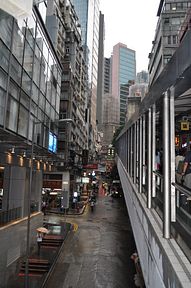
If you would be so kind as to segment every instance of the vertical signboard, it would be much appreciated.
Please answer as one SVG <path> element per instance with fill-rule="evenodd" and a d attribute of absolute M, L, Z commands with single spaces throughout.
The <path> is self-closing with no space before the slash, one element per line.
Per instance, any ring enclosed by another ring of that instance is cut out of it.
<path fill-rule="evenodd" d="M 69 191 L 63 190 L 61 192 L 61 208 L 64 209 L 68 209 L 69 207 Z"/>

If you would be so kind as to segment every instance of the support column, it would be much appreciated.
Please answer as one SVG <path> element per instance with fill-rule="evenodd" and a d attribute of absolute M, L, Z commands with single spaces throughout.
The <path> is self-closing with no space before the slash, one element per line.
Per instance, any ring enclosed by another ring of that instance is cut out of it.
<path fill-rule="evenodd" d="M 133 134 L 134 140 L 134 144 L 132 148 L 133 150 L 133 163 L 134 167 L 133 171 L 134 169 L 133 177 L 133 181 L 136 185 L 137 169 L 136 171 L 137 167 L 136 169 L 137 163 L 136 164 L 137 156 L 137 123 L 135 123 L 134 126 L 134 136 Z"/>
<path fill-rule="evenodd" d="M 127 170 L 130 175 L 130 157 L 131 153 L 130 142 L 131 144 L 130 139 L 130 127 L 128 130 L 128 136 L 127 134 L 128 140 L 127 138 L 128 142 L 128 146 L 127 150 L 128 148 L 127 155 L 128 155 L 127 164 L 128 170 Z"/>
<path fill-rule="evenodd" d="M 167 90 L 164 94 L 163 103 L 163 150 L 164 148 L 163 155 L 163 180 L 164 178 L 163 185 L 164 189 L 163 190 L 164 195 L 162 196 L 164 197 L 163 204 L 163 237 L 169 239 L 170 237 L 170 176 L 169 178 L 170 172 L 170 142 L 169 131 L 170 127 L 169 123 L 170 119 L 169 102 L 169 94 Z"/>
<path fill-rule="evenodd" d="M 152 171 L 151 170 L 152 178 L 152 197 L 156 197 L 156 176 L 153 171 L 155 171 L 155 165 L 156 159 L 155 161 L 156 155 L 156 110 L 155 103 L 152 107 L 152 114 L 151 119 L 152 131 L 151 138 L 152 136 L 151 140 L 152 150 L 152 163 L 151 167 Z"/>
<path fill-rule="evenodd" d="M 132 156 L 133 152 L 132 148 L 133 150 L 132 145 L 133 140 L 132 142 L 133 136 L 133 130 L 132 132 L 133 126 L 131 126 L 130 129 L 130 175 L 132 178 L 132 173 L 133 161 L 133 157 Z"/>
<path fill-rule="evenodd" d="M 142 134 L 143 132 L 142 139 L 142 156 L 143 154 L 142 158 L 143 156 L 142 163 L 142 174 L 143 172 L 142 179 L 142 183 L 144 186 L 146 182 L 145 178 L 147 177 L 145 177 L 146 171 L 146 163 L 145 158 L 146 160 L 145 151 L 145 137 L 146 139 L 145 132 L 145 115 L 143 115 L 142 124 Z"/>
<path fill-rule="evenodd" d="M 13 166 L 9 165 L 11 166 L 5 166 L 4 175 L 4 184 L 3 188 L 4 192 L 3 199 L 3 207 L 2 205 L 3 210 L 7 210 L 8 211 L 15 208 L 21 208 L 21 218 L 23 214 L 24 205 L 24 201 L 26 188 L 26 168 L 24 167 Z"/>
<path fill-rule="evenodd" d="M 151 127 L 151 109 L 150 107 L 148 111 L 147 126 L 147 208 L 149 208 L 150 210 L 152 203 L 152 199 L 151 182 L 152 179 L 151 164 L 152 147 L 151 142 L 151 132 L 152 134 Z"/>
<path fill-rule="evenodd" d="M 174 183 L 175 183 L 175 120 L 174 101 L 174 87 L 171 87 L 170 92 L 170 130 L 169 128 L 170 134 L 170 141 L 171 145 L 170 146 L 171 150 L 170 155 L 171 155 L 171 159 L 170 163 L 171 165 L 170 169 L 171 173 L 170 183 L 171 191 L 171 221 L 174 222 L 176 221 L 176 194 L 175 187 L 171 184 Z"/>
<path fill-rule="evenodd" d="M 139 159 L 139 163 L 138 161 L 139 165 L 139 193 L 142 193 L 142 189 L 143 179 L 142 180 L 143 174 L 143 147 L 142 142 L 143 144 L 143 133 L 142 128 L 143 130 L 142 124 L 142 120 L 143 122 L 142 116 L 139 120 L 139 138 L 138 136 L 139 142 L 139 153 L 138 155 Z"/>

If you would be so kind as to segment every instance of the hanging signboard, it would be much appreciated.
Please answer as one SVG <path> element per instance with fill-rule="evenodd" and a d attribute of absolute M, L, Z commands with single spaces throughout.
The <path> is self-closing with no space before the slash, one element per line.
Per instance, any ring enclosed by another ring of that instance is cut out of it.
<path fill-rule="evenodd" d="M 64 209 L 68 209 L 69 207 L 69 191 L 63 190 L 61 192 L 61 208 Z"/>
<path fill-rule="evenodd" d="M 190 130 L 189 129 L 189 122 L 187 121 L 182 121 L 181 124 L 181 130 L 186 131 Z"/>

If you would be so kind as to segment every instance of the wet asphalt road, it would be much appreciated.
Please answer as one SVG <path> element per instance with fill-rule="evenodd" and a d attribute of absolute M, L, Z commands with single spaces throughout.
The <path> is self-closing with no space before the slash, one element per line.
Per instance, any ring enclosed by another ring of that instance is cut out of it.
<path fill-rule="evenodd" d="M 46 288 L 128 288 L 135 288 L 133 276 L 135 275 L 134 265 L 130 257 L 135 250 L 135 245 L 126 208 L 123 198 L 111 200 L 111 197 L 99 194 L 93 213 L 88 206 L 83 215 L 71 217 L 67 216 L 66 222 L 75 223 L 79 226 L 76 232 L 72 231 L 68 235 L 63 248 L 61 252 L 54 270 L 49 279 Z M 56 222 L 65 220 L 55 216 L 49 216 L 49 221 Z"/>

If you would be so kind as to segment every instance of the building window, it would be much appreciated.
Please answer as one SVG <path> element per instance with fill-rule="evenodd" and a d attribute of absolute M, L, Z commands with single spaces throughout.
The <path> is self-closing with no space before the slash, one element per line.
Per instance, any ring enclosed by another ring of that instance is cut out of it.
<path fill-rule="evenodd" d="M 180 18 L 176 17 L 175 18 L 171 18 L 171 24 L 174 25 L 180 25 L 181 22 Z"/>
<path fill-rule="evenodd" d="M 170 60 L 172 56 L 173 55 L 167 54 L 169 55 L 164 55 L 164 64 L 167 64 Z"/>
<path fill-rule="evenodd" d="M 172 40 L 173 44 L 177 44 L 177 35 L 173 35 L 172 38 Z"/>
<path fill-rule="evenodd" d="M 176 4 L 177 3 L 171 3 L 171 10 L 175 11 L 177 7 Z"/>
<path fill-rule="evenodd" d="M 165 18 L 164 20 L 164 24 L 169 24 L 169 18 Z"/>
<path fill-rule="evenodd" d="M 170 35 L 166 38 L 169 39 L 167 41 L 169 42 L 167 42 L 170 46 L 171 42 L 171 36 Z"/>

